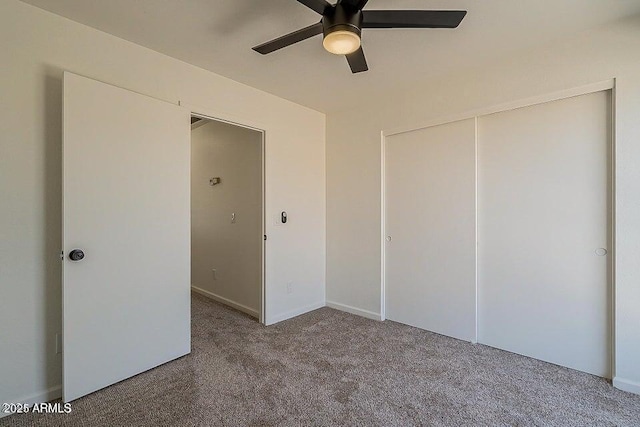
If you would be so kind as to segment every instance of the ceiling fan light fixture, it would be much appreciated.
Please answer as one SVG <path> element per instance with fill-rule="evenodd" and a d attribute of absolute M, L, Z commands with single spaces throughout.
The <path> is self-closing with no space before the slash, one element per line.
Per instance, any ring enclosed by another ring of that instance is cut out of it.
<path fill-rule="evenodd" d="M 326 0 L 296 0 L 301 4 L 314 11 L 322 17 L 320 21 L 252 48 L 256 52 L 265 55 L 323 33 L 323 47 L 330 53 L 345 56 L 351 70 L 354 74 L 368 71 L 368 66 L 361 44 L 361 33 L 363 29 L 412 28 L 457 28 L 467 13 L 463 10 L 363 10 L 369 0 L 336 0 L 333 4 Z"/>
<path fill-rule="evenodd" d="M 327 33 L 323 40 L 323 46 L 330 53 L 338 55 L 347 55 L 356 51 L 360 48 L 361 42 L 360 36 L 356 32 L 345 30 L 338 30 Z"/>

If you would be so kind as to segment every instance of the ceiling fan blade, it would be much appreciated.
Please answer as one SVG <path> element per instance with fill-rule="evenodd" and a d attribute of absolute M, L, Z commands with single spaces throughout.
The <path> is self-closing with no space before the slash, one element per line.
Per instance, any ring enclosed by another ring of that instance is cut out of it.
<path fill-rule="evenodd" d="M 325 10 L 332 7 L 332 5 L 325 0 L 296 0 L 300 3 L 304 5 L 313 10 L 319 14 L 324 15 Z"/>
<path fill-rule="evenodd" d="M 283 48 L 319 34 L 323 33 L 323 26 L 321 22 L 315 24 L 280 37 L 252 48 L 255 51 L 264 55 Z"/>
<path fill-rule="evenodd" d="M 368 71 L 368 67 L 364 53 L 361 46 L 358 50 L 350 54 L 345 55 L 353 74 L 358 73 Z"/>
<path fill-rule="evenodd" d="M 416 10 L 376 10 L 370 11 L 366 10 L 362 12 L 363 16 L 363 21 L 362 28 L 456 28 L 466 15 L 467 11 L 433 10 L 428 11 Z"/>
<path fill-rule="evenodd" d="M 353 10 L 362 10 L 366 4 L 367 4 L 368 0 L 341 0 L 340 2 L 341 4 L 346 5 Z"/>

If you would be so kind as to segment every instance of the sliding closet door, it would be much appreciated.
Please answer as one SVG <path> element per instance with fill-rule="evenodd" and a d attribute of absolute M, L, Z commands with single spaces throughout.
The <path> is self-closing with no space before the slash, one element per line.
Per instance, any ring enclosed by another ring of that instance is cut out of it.
<path fill-rule="evenodd" d="M 610 377 L 610 269 L 609 202 L 609 159 L 611 128 L 611 109 L 610 92 L 601 92 L 495 114 L 479 118 L 478 126 L 478 338 L 481 343 L 605 377 Z"/>
<path fill-rule="evenodd" d="M 385 232 L 387 236 L 385 252 L 386 315 L 388 319 L 469 341 L 475 341 L 475 120 L 471 119 L 387 137 L 385 154 Z"/>

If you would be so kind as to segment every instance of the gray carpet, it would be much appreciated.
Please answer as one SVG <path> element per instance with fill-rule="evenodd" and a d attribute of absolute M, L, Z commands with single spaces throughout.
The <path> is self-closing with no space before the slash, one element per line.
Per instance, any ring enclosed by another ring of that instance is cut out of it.
<path fill-rule="evenodd" d="M 263 327 L 244 314 L 194 294 L 193 299 L 193 352 L 189 355 L 73 402 L 72 413 L 65 415 L 14 415 L 0 420 L 0 426 L 172 426 L 272 426 L 331 425 L 392 426 L 428 425 L 439 426 L 531 426 L 640 426 L 640 397 L 614 389 L 606 380 L 528 358 L 480 345 L 474 345 L 392 322 L 377 322 L 325 308 L 270 327 Z"/>

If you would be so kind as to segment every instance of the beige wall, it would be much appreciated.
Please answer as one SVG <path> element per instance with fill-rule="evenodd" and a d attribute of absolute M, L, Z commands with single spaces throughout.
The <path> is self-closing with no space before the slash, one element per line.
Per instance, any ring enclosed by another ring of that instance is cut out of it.
<path fill-rule="evenodd" d="M 55 334 L 61 332 L 61 174 L 62 72 L 66 70 L 173 103 L 184 102 L 235 117 L 237 121 L 251 120 L 266 128 L 266 211 L 269 216 L 288 209 L 292 220 L 288 226 L 279 228 L 267 222 L 268 254 L 266 269 L 268 323 L 284 319 L 324 304 L 325 274 L 325 115 L 320 113 L 117 38 L 14 0 L 2 0 L 0 4 L 0 396 L 0 402 L 23 401 L 53 397 L 59 394 L 61 357 L 55 353 Z M 293 293 L 286 293 L 287 282 L 293 282 Z"/>
<path fill-rule="evenodd" d="M 380 131 L 404 127 L 416 127 L 429 121 L 458 115 L 462 113 L 616 78 L 616 212 L 617 230 L 615 250 L 616 260 L 616 290 L 615 373 L 619 385 L 625 383 L 640 392 L 640 309 L 640 185 L 640 28 L 640 19 L 636 18 L 560 41 L 547 46 L 473 69 L 466 69 L 436 81 L 425 81 L 379 96 L 363 99 L 346 113 L 330 112 L 327 119 L 327 301 L 353 307 L 369 314 L 380 314 L 381 253 L 380 249 L 381 223 L 381 154 Z"/>
<path fill-rule="evenodd" d="M 254 316 L 259 318 L 262 280 L 262 247 L 263 243 L 262 216 L 262 133 L 252 130 L 216 121 L 211 121 L 192 130 L 191 143 L 191 271 L 192 285 Z M 221 177 L 221 183 L 211 187 L 209 180 L 214 177 Z M 235 213 L 235 222 L 231 221 Z M 212 270 L 216 270 L 215 279 Z"/>

